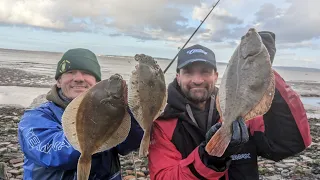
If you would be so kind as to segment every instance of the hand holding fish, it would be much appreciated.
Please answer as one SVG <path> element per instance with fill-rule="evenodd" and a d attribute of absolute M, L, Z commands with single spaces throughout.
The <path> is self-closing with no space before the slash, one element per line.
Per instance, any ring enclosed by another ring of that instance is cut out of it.
<path fill-rule="evenodd" d="M 245 124 L 244 120 L 240 115 L 232 124 L 232 136 L 229 144 L 226 150 L 222 156 L 221 155 L 222 158 L 231 156 L 231 155 L 235 154 L 240 151 L 244 144 L 249 140 L 249 136 L 246 124 Z M 222 125 L 220 122 L 212 126 L 206 134 L 206 143 L 208 143 L 213 135 L 216 133 L 221 126 Z"/>

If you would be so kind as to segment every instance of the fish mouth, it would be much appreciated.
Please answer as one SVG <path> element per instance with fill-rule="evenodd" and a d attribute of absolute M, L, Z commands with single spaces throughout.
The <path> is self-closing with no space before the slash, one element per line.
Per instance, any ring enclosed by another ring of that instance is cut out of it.
<path fill-rule="evenodd" d="M 240 48 L 240 56 L 245 59 L 250 57 L 254 57 L 255 56 L 261 52 L 263 47 L 263 43 L 261 38 L 257 31 L 253 28 L 250 28 L 245 35 L 241 37 Z"/>
<path fill-rule="evenodd" d="M 112 80 L 119 80 L 117 79 L 122 80 L 123 80 L 123 77 L 119 74 L 117 73 L 113 75 L 109 78 Z"/>

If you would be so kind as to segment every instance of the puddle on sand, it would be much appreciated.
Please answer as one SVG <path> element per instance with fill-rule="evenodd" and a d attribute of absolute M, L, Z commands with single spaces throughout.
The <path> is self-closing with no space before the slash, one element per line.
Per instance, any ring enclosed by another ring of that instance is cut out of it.
<path fill-rule="evenodd" d="M 34 99 L 38 96 L 42 94 L 46 94 L 50 89 L 51 88 L 39 88 L 29 87 L 9 86 L 0 86 L 0 104 L 5 104 L 16 105 L 14 104 L 25 106 L 23 107 L 28 107 Z"/>

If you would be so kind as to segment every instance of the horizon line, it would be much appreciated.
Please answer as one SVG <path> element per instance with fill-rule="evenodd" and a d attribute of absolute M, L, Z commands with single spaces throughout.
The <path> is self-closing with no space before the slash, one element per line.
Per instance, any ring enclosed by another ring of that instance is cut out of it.
<path fill-rule="evenodd" d="M 34 50 L 20 49 L 16 49 L 6 48 L 0 47 L 1 50 L 7 50 L 18 51 L 33 52 L 37 52 L 54 53 L 58 53 L 62 54 L 65 52 L 57 51 L 52 51 L 38 50 Z M 274 65 L 271 67 L 286 68 L 301 68 L 312 69 L 320 71 L 320 68 L 309 67 L 295 66 L 274 66 Z M 135 56 L 123 55 L 106 54 L 97 54 L 95 53 L 97 57 L 102 56 L 110 56 L 127 57 L 133 57 Z M 172 60 L 172 59 L 161 57 L 159 57 L 151 56 L 156 59 L 168 60 Z M 229 64 L 226 62 L 217 61 L 217 63 L 224 64 Z"/>

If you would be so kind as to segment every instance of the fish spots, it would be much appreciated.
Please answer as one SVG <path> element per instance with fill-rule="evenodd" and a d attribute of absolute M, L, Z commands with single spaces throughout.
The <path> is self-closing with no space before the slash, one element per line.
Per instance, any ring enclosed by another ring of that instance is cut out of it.
<path fill-rule="evenodd" d="M 267 112 L 272 102 L 272 93 L 274 89 L 274 83 L 272 79 L 272 70 L 270 60 L 267 56 L 268 52 L 266 48 L 261 49 L 263 43 L 259 34 L 254 29 L 250 29 L 241 39 L 241 42 L 235 50 L 222 77 L 218 93 L 218 107 L 218 111 L 224 122 L 222 125 L 221 129 L 229 129 L 234 121 L 240 116 L 242 116 L 244 120 L 250 120 Z M 206 148 L 210 155 L 221 157 L 219 156 L 224 152 L 220 152 L 221 147 L 225 147 L 225 143 L 223 138 L 227 137 L 226 135 L 230 136 L 230 133 L 225 131 L 224 135 L 220 134 L 213 136 L 207 145 Z"/>
<path fill-rule="evenodd" d="M 135 106 L 130 110 L 135 111 L 139 109 L 139 106 L 137 105 Z"/>
<path fill-rule="evenodd" d="M 155 82 L 153 80 L 149 80 L 147 83 L 147 85 L 151 87 L 155 86 Z"/>
<path fill-rule="evenodd" d="M 131 84 L 134 85 L 138 84 L 138 81 L 136 80 L 134 81 L 132 81 Z"/>
<path fill-rule="evenodd" d="M 156 109 L 154 105 L 152 105 L 149 110 L 150 115 L 151 114 L 155 114 L 154 113 Z"/>
<path fill-rule="evenodd" d="M 164 98 L 166 98 L 166 88 L 164 75 L 160 67 L 154 59 L 150 56 L 142 54 L 137 54 L 135 57 L 139 64 L 135 72 L 131 74 L 130 80 L 131 84 L 130 93 L 130 97 L 128 101 L 129 107 L 135 117 L 139 117 L 137 120 L 140 125 L 146 132 L 140 144 L 139 157 L 147 155 L 148 151 L 150 131 L 151 126 L 150 126 L 163 107 Z"/>

